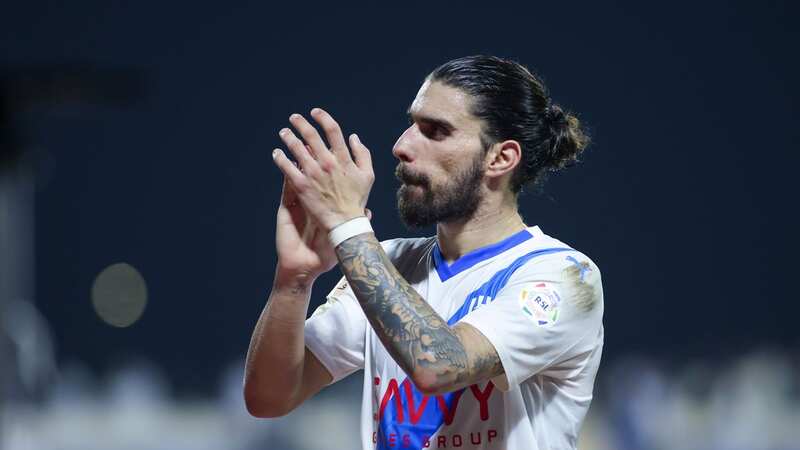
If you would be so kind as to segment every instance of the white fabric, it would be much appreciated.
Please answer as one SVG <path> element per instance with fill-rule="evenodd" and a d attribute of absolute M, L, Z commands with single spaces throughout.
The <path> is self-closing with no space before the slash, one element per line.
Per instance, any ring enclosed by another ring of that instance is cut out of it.
<path fill-rule="evenodd" d="M 360 369 L 365 369 L 361 427 L 363 448 L 413 448 L 414 442 L 432 448 L 491 449 L 576 449 L 579 430 L 589 406 L 603 345 L 603 296 L 599 270 L 589 258 L 541 232 L 538 227 L 529 227 L 530 238 L 511 246 L 478 249 L 446 267 L 454 270 L 442 277 L 436 267 L 434 254 L 435 238 L 396 239 L 382 242 L 384 250 L 406 280 L 446 320 L 453 318 L 465 303 L 469 312 L 459 320 L 476 328 L 493 344 L 503 364 L 505 374 L 465 389 L 458 397 L 416 396 L 404 373 L 385 350 L 344 278 L 329 294 L 327 303 L 320 306 L 306 322 L 306 345 L 332 374 L 334 382 Z M 401 415 L 397 413 L 396 398 L 400 400 Z M 485 286 L 501 286 L 495 293 Z"/>
<path fill-rule="evenodd" d="M 345 222 L 333 228 L 329 233 L 329 240 L 334 248 L 346 240 L 352 237 L 360 234 L 373 232 L 369 219 L 365 217 L 356 217 Z"/>

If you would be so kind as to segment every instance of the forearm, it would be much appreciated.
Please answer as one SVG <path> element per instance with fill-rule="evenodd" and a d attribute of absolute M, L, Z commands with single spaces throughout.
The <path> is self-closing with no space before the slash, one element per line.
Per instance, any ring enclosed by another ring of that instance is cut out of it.
<path fill-rule="evenodd" d="M 305 351 L 304 334 L 304 326 L 314 279 L 291 276 L 284 276 L 278 271 L 267 303 L 261 314 L 255 327 L 247 354 L 244 383 L 246 401 L 251 412 L 260 408 L 273 408 L 289 405 L 296 396 L 301 386 Z"/>
<path fill-rule="evenodd" d="M 373 234 L 356 235 L 336 247 L 341 269 L 347 278 L 369 321 L 386 348 L 395 360 L 420 389 L 432 391 L 443 385 L 454 385 L 462 382 L 469 364 L 465 349 L 456 333 L 407 282 L 396 269 Z"/>

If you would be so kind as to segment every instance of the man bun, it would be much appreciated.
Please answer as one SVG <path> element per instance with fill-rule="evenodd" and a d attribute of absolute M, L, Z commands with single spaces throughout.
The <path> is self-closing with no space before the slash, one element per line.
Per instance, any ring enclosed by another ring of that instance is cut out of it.
<path fill-rule="evenodd" d="M 575 116 L 566 112 L 557 104 L 551 103 L 545 108 L 545 118 L 551 135 L 546 163 L 549 170 L 556 171 L 569 166 L 578 161 L 579 156 L 588 145 L 590 140 L 588 135 L 582 128 L 579 119 Z"/>
<path fill-rule="evenodd" d="M 526 67 L 514 61 L 486 55 L 474 55 L 451 60 L 437 68 L 429 75 L 429 79 L 460 89 L 472 97 L 471 114 L 482 121 L 481 143 L 486 151 L 495 143 L 511 139 L 518 141 L 522 150 L 521 161 L 513 171 L 509 186 L 513 193 L 518 194 L 526 187 L 538 188 L 543 184 L 548 174 L 575 163 L 589 143 L 589 138 L 575 115 L 564 111 L 559 105 L 553 104 L 543 81 Z"/>

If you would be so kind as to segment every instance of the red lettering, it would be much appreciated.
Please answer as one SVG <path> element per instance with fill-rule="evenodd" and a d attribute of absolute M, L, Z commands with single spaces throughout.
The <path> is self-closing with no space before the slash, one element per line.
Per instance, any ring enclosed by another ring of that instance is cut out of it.
<path fill-rule="evenodd" d="M 473 445 L 476 445 L 481 443 L 482 435 L 479 431 L 478 433 L 470 433 L 470 440 Z M 475 437 L 477 434 L 477 440 L 476 442 Z"/>
<path fill-rule="evenodd" d="M 393 398 L 397 412 L 395 418 L 397 423 L 403 423 L 405 419 L 401 396 L 401 389 L 396 379 L 392 378 L 389 382 L 387 388 L 382 397 L 378 413 L 373 415 L 375 421 L 380 421 L 389 403 Z M 413 386 L 407 379 L 403 384 L 402 390 L 405 394 L 408 404 L 408 412 L 411 424 L 416 425 L 420 421 L 429 400 L 430 396 L 422 396 L 419 406 L 415 405 Z M 489 418 L 489 400 L 495 386 L 490 380 L 482 391 L 477 384 L 470 385 L 470 389 L 474 397 L 479 403 L 479 411 L 481 420 L 486 422 Z M 451 425 L 454 420 L 461 396 L 465 390 L 464 389 L 451 393 L 449 407 L 444 396 L 440 395 L 435 396 L 440 409 L 443 413 L 445 425 Z M 380 384 L 380 379 L 375 376 L 375 382 Z M 481 439 L 479 434 L 477 442 L 472 444 L 479 444 Z M 475 439 L 471 435 L 471 442 Z"/>
<path fill-rule="evenodd" d="M 411 383 L 403 383 L 404 388 L 406 396 L 408 403 L 409 410 L 410 420 L 412 424 L 417 424 L 419 421 L 424 411 L 429 398 L 428 396 L 423 396 L 419 408 L 415 409 L 414 401 L 414 397 L 412 391 Z"/>
<path fill-rule="evenodd" d="M 391 379 L 381 401 L 378 416 L 378 422 L 383 415 L 386 407 L 393 394 L 394 394 L 395 405 L 397 410 L 397 421 L 401 423 L 404 421 L 403 411 L 398 384 L 396 379 Z"/>
<path fill-rule="evenodd" d="M 395 433 L 391 433 L 390 432 L 388 441 L 389 443 L 389 447 L 394 447 L 396 442 L 396 435 Z"/>
<path fill-rule="evenodd" d="M 446 437 L 444 436 L 438 436 L 437 441 L 437 448 L 442 448 L 442 447 L 446 448 Z"/>
<path fill-rule="evenodd" d="M 490 381 L 489 381 L 486 386 L 485 390 L 481 391 L 477 384 L 470 385 L 470 388 L 473 394 L 480 404 L 480 417 L 482 421 L 486 421 L 489 417 L 489 413 L 488 400 L 494 388 L 494 384 Z"/>
<path fill-rule="evenodd" d="M 489 429 L 487 435 L 488 433 L 488 442 L 491 442 L 493 438 L 497 436 L 497 431 L 492 429 Z"/>
<path fill-rule="evenodd" d="M 381 385 L 380 384 L 380 378 L 378 377 L 374 377 L 374 384 L 377 386 Z M 377 421 L 379 420 L 378 413 L 373 413 L 373 420 Z M 374 440 L 373 443 L 375 442 Z"/>
<path fill-rule="evenodd" d="M 453 394 L 452 404 L 450 409 L 448 407 L 443 396 L 439 395 L 436 396 L 439 407 L 444 413 L 445 419 L 445 425 L 450 425 L 453 421 L 459 400 L 464 391 L 464 389 L 457 391 Z"/>
<path fill-rule="evenodd" d="M 462 445 L 462 439 L 461 435 L 457 434 L 454 434 L 452 437 L 452 443 L 454 447 L 461 447 Z"/>

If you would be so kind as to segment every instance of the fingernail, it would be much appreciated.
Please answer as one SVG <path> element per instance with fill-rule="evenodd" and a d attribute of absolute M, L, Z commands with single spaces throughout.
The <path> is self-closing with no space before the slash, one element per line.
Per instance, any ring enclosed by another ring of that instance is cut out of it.
<path fill-rule="evenodd" d="M 359 137 L 358 135 L 354 133 L 353 136 L 356 141 L 360 143 L 361 142 Z"/>
<path fill-rule="evenodd" d="M 272 157 L 274 160 L 277 156 L 279 151 L 278 149 L 274 149 L 272 152 Z"/>

